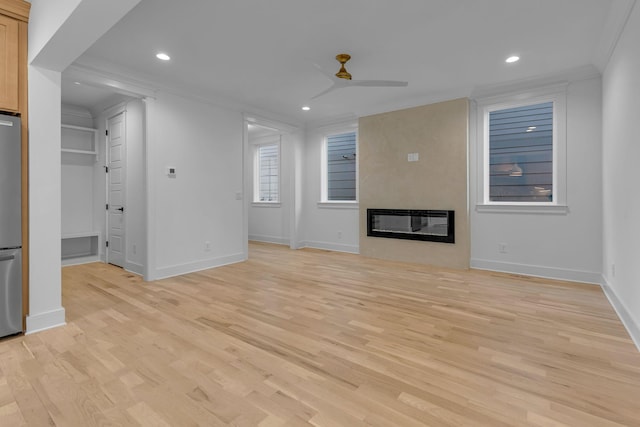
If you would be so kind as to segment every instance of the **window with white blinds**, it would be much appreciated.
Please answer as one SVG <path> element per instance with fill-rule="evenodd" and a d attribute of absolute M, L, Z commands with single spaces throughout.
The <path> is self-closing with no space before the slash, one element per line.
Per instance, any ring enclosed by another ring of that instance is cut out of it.
<path fill-rule="evenodd" d="M 489 200 L 493 202 L 553 202 L 553 175 L 554 171 L 553 158 L 553 124 L 554 106 L 553 101 L 491 111 L 489 115 Z"/>
<path fill-rule="evenodd" d="M 356 132 L 344 133 L 326 136 L 326 201 L 356 201 Z"/>
<path fill-rule="evenodd" d="M 279 202 L 280 170 L 280 149 L 279 144 L 271 144 L 259 145 L 256 150 L 256 184 L 254 202 Z"/>

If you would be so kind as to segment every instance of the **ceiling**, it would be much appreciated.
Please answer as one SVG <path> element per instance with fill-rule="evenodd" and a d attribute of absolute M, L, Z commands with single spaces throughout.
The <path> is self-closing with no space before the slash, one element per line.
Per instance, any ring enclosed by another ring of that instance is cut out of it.
<path fill-rule="evenodd" d="M 525 80 L 598 63 L 620 32 L 623 21 L 619 17 L 630 0 L 321 0 L 245 0 L 223 1 L 195 0 L 180 2 L 173 0 L 143 0 L 135 8 L 82 55 L 75 64 L 124 76 L 152 87 L 184 92 L 254 112 L 263 112 L 298 123 L 320 122 L 353 115 L 359 116 L 468 95 L 476 89 L 501 83 Z M 388 88 L 360 87 L 340 89 L 313 100 L 313 96 L 332 84 L 313 64 L 333 74 L 340 68 L 334 55 L 345 52 L 353 57 L 346 67 L 355 79 L 405 80 L 409 87 Z M 85 85 L 76 85 L 63 73 L 63 102 L 89 108 L 113 95 L 111 91 Z M 168 53 L 172 59 L 167 62 L 159 61 L 154 55 L 160 51 Z M 504 59 L 513 54 L 521 56 L 519 63 L 507 64 Z M 310 105 L 311 111 L 301 111 L 302 105 Z"/>

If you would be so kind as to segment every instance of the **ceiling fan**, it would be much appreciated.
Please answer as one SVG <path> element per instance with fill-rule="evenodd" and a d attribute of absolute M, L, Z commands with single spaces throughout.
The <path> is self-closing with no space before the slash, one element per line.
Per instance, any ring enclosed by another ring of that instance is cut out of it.
<path fill-rule="evenodd" d="M 351 56 L 345 53 L 336 55 L 336 59 L 341 65 L 340 69 L 334 76 L 322 69 L 319 65 L 315 64 L 314 65 L 319 71 L 333 82 L 331 86 L 325 90 L 314 96 L 310 99 L 315 99 L 327 93 L 341 88 L 357 86 L 362 87 L 404 87 L 408 85 L 408 82 L 404 81 L 380 80 L 352 80 L 352 75 L 346 70 L 345 66 L 346 62 L 350 60 Z"/>

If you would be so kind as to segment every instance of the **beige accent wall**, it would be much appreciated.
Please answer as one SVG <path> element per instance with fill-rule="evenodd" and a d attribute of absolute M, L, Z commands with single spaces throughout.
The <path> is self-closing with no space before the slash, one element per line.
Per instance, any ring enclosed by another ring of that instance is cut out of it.
<path fill-rule="evenodd" d="M 360 250 L 362 255 L 385 259 L 406 261 L 462 269 L 469 268 L 470 244 L 468 201 L 468 126 L 469 104 L 467 98 L 365 117 L 359 120 L 358 152 L 359 162 Z M 455 244 L 371 237 L 367 236 L 367 208 L 386 209 L 439 209 L 455 211 Z M 408 162 L 407 157 L 409 153 L 419 153 L 419 162 Z"/>

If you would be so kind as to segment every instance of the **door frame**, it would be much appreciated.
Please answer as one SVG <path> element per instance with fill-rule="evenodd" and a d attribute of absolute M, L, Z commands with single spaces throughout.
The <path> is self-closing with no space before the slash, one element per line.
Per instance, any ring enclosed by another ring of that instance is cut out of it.
<path fill-rule="evenodd" d="M 117 116 L 122 114 L 123 119 L 124 137 L 124 150 L 122 154 L 124 159 L 124 167 L 122 172 L 123 190 L 123 207 L 126 202 L 127 189 L 126 186 L 126 167 L 127 163 L 126 154 L 126 146 L 127 142 L 126 133 L 127 117 L 124 105 L 106 116 L 105 123 L 105 130 L 109 132 L 109 121 Z M 110 136 L 105 133 L 105 172 L 106 176 L 105 183 L 105 207 L 109 206 L 110 198 L 110 174 L 106 170 L 109 166 L 111 162 L 110 155 Z M 126 270 L 127 248 L 128 243 L 127 240 L 127 211 L 126 207 L 122 213 L 122 227 L 124 231 L 125 238 L 123 240 L 123 246 L 122 250 L 123 256 L 123 264 L 121 267 Z M 109 242 L 110 232 L 109 210 L 105 208 L 105 242 Z M 105 246 L 105 262 L 109 264 L 109 257 L 110 251 L 109 247 Z"/>
<path fill-rule="evenodd" d="M 253 201 L 253 194 L 252 189 L 253 179 L 249 177 L 249 172 L 253 176 L 254 164 L 254 151 L 249 142 L 248 128 L 249 124 L 272 128 L 279 136 L 280 144 L 280 195 L 282 199 L 283 194 L 287 199 L 285 205 L 288 212 L 288 221 L 289 241 L 288 245 L 292 249 L 298 249 L 300 245 L 300 238 L 297 224 L 299 220 L 296 213 L 300 211 L 302 201 L 297 192 L 300 183 L 296 178 L 301 166 L 299 162 L 300 144 L 291 137 L 300 131 L 298 127 L 275 120 L 269 119 L 253 113 L 243 112 L 243 184 L 244 202 L 243 217 L 244 227 L 243 238 L 245 259 L 249 258 L 248 246 L 249 236 L 248 232 L 250 207 Z M 283 179 L 282 172 L 286 167 L 287 180 Z"/>

